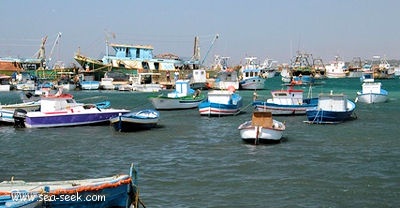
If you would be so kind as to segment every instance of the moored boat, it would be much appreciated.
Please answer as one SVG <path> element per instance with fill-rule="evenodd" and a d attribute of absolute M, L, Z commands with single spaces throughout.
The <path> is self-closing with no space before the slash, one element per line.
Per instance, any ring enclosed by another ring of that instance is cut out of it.
<path fill-rule="evenodd" d="M 329 78 L 345 78 L 349 72 L 348 69 L 343 60 L 341 60 L 339 56 L 335 56 L 335 60 L 333 61 L 329 64 L 325 66 L 326 72 L 326 77 Z"/>
<path fill-rule="evenodd" d="M 272 118 L 272 114 L 269 112 L 253 112 L 252 119 L 251 121 L 247 121 L 241 124 L 238 128 L 242 140 L 246 142 L 255 144 L 273 142 L 280 141 L 286 128 L 285 124 Z"/>
<path fill-rule="evenodd" d="M 385 90 L 381 88 L 382 83 L 378 82 L 364 82 L 362 85 L 362 90 L 357 92 L 357 96 L 355 102 L 361 102 L 370 104 L 373 103 L 379 103 L 386 102 L 388 99 L 388 92 Z"/>
<path fill-rule="evenodd" d="M 30 101 L 32 102 L 27 102 L 14 104 L 10 104 L 0 105 L 0 122 L 8 123 L 10 124 L 14 123 L 14 119 L 13 116 L 16 109 L 22 109 L 27 112 L 34 111 L 38 111 L 40 108 L 40 101 Z"/>
<path fill-rule="evenodd" d="M 242 98 L 232 87 L 228 90 L 215 90 L 208 92 L 207 99 L 199 104 L 198 108 L 200 115 L 205 116 L 218 116 L 235 115 L 240 112 L 240 110 L 243 104 Z"/>
<path fill-rule="evenodd" d="M 150 96 L 149 98 L 155 109 L 160 110 L 165 110 L 186 109 L 195 108 L 207 97 L 199 90 L 194 91 L 194 90 L 190 88 L 190 80 L 177 80 L 175 83 L 175 91 L 170 92 L 170 91 L 165 92 L 161 92 L 161 94 L 154 96 Z"/>
<path fill-rule="evenodd" d="M 27 182 L 19 180 L 4 181 L 0 183 L 0 207 L 23 207 L 27 208 L 34 207 L 68 207 L 72 208 L 91 207 L 95 208 L 112 207 L 138 207 L 140 202 L 137 181 L 137 175 L 135 167 L 132 166 L 129 175 L 124 174 L 101 178 L 58 181 L 32 182 Z"/>
<path fill-rule="evenodd" d="M 320 94 L 318 98 L 318 106 L 312 109 L 308 109 L 306 112 L 307 120 L 308 118 L 308 123 L 326 124 L 333 123 L 339 123 L 356 117 L 352 116 L 356 106 L 354 102 L 348 99 L 346 95 L 342 94 L 334 94 L 331 90 L 331 94 Z"/>
<path fill-rule="evenodd" d="M 62 94 L 57 93 L 56 95 L 50 95 L 42 98 L 40 102 L 40 111 L 36 112 L 27 112 L 21 109 L 16 109 L 14 113 L 14 121 L 16 127 L 37 128 L 44 127 L 56 127 L 71 126 L 95 124 L 105 123 L 112 117 L 119 115 L 119 113 L 126 113 L 130 110 L 107 108 L 100 108 L 92 104 L 87 104 L 77 103 L 70 94 Z"/>
<path fill-rule="evenodd" d="M 284 90 L 275 90 L 271 91 L 272 98 L 270 98 L 265 101 L 257 100 L 253 101 L 253 106 L 259 111 L 266 111 L 270 112 L 274 115 L 304 115 L 307 109 L 312 109 L 318 105 L 318 98 L 303 98 L 304 90 L 294 89 L 293 88 L 292 84 L 288 89 Z"/>
<path fill-rule="evenodd" d="M 111 125 L 113 126 L 116 131 L 125 132 L 142 130 L 147 129 L 149 129 L 156 126 L 159 120 L 159 112 L 151 109 L 147 109 L 136 112 L 132 112 L 124 114 L 120 114 L 116 117 L 111 118 L 110 121 Z"/>
<path fill-rule="evenodd" d="M 252 90 L 259 89 L 264 89 L 265 87 L 265 81 L 266 77 L 263 76 L 265 76 L 261 66 L 255 62 L 257 58 L 255 57 L 246 57 L 246 64 L 241 67 L 240 72 L 241 72 L 240 76 L 240 80 L 239 84 L 241 89 L 248 89 Z"/>

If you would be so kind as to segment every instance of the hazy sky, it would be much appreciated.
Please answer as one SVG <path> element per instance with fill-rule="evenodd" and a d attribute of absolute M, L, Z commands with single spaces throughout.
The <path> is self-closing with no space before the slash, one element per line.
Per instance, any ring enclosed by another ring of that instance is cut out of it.
<path fill-rule="evenodd" d="M 335 55 L 340 55 L 344 60 L 348 61 L 357 56 L 366 59 L 376 55 L 385 56 L 389 59 L 400 59 L 400 1 L 396 0 L 251 0 L 156 0 L 150 1 L 120 0 L 0 0 L 0 17 L 3 26 L 0 32 L 0 57 L 12 56 L 27 57 L 33 56 L 40 46 L 41 38 L 47 35 L 46 53 L 48 57 L 59 31 L 63 35 L 52 55 L 53 60 L 60 59 L 68 65 L 74 62 L 73 57 L 79 47 L 82 54 L 95 58 L 101 58 L 105 53 L 105 39 L 118 43 L 152 45 L 154 49 L 154 54 L 171 53 L 184 57 L 190 57 L 193 52 L 194 36 L 200 36 L 201 55 L 205 55 L 215 35 L 220 34 L 206 58 L 206 64 L 211 64 L 215 54 L 231 57 L 231 64 L 239 64 L 247 56 L 255 56 L 262 60 L 268 57 L 276 60 L 281 63 L 288 63 L 297 50 L 309 53 L 327 63 L 333 60 Z"/>

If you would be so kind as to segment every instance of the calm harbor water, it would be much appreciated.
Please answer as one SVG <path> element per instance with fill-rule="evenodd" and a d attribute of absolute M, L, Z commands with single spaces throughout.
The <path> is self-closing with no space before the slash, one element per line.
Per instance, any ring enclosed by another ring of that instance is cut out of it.
<path fill-rule="evenodd" d="M 304 123 L 306 116 L 285 117 L 281 116 L 274 119 L 286 122 L 287 128 L 282 142 L 274 145 L 255 145 L 242 143 L 237 127 L 243 122 L 251 118 L 251 108 L 247 108 L 242 114 L 230 117 L 200 117 L 196 109 L 175 111 L 161 111 L 160 127 L 147 131 L 124 133 L 115 132 L 111 126 L 92 126 L 40 129 L 15 129 L 11 126 L 0 126 L 0 181 L 9 180 L 13 175 L 15 180 L 36 181 L 79 179 L 111 176 L 120 173 L 127 175 L 131 162 L 139 166 L 139 181 L 142 201 L 149 207 L 397 207 L 400 201 L 400 142 L 399 138 L 400 98 L 400 78 L 388 80 L 380 80 L 390 97 L 387 103 L 369 105 L 357 103 L 356 113 L 358 118 L 353 121 L 335 125 L 312 125 Z M 92 102 L 87 98 L 107 99 L 111 101 L 114 108 L 123 108 L 135 110 L 152 107 L 147 99 L 148 93 L 89 91 L 72 91 L 77 101 Z M 347 94 L 350 99 L 354 100 L 361 85 L 359 79 L 326 79 L 323 84 L 313 87 L 313 95 L 331 90 Z M 259 99 L 269 97 L 270 90 L 282 88 L 280 77 L 267 80 L 267 90 L 258 91 Z M 19 102 L 19 92 L 0 93 L 0 103 Z M 252 99 L 252 91 L 238 91 L 244 98 L 244 104 L 248 105 Z"/>

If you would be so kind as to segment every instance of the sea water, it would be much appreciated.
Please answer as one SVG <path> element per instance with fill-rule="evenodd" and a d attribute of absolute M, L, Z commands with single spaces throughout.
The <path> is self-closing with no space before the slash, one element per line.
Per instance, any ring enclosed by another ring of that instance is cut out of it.
<path fill-rule="evenodd" d="M 111 176 L 118 174 L 128 174 L 131 162 L 138 166 L 139 174 L 140 197 L 147 207 L 397 207 L 400 201 L 400 79 L 378 80 L 389 93 L 389 99 L 387 103 L 369 104 L 358 103 L 355 112 L 358 119 L 339 124 L 331 125 L 311 125 L 303 122 L 307 116 L 274 116 L 275 119 L 286 123 L 287 128 L 281 143 L 272 145 L 255 145 L 242 143 L 237 126 L 251 118 L 252 109 L 250 105 L 254 91 L 238 91 L 244 99 L 244 106 L 248 106 L 240 115 L 225 117 L 201 117 L 196 109 L 168 111 L 161 111 L 159 126 L 151 130 L 126 133 L 116 132 L 110 125 L 30 129 L 15 129 L 11 126 L 0 125 L 0 181 L 7 180 L 44 181 L 80 179 Z M 71 91 L 78 102 L 95 102 L 104 99 L 110 100 L 112 107 L 138 110 L 153 107 L 147 98 L 151 93 L 107 91 Z M 331 91 L 348 95 L 349 99 L 354 100 L 361 84 L 358 78 L 348 79 L 326 79 L 312 88 L 313 96 Z M 258 99 L 266 99 L 270 97 L 270 90 L 286 88 L 278 77 L 266 80 L 266 90 L 257 90 Z M 19 91 L 0 93 L 2 104 L 19 102 Z M 309 87 L 301 87 L 307 95 Z"/>

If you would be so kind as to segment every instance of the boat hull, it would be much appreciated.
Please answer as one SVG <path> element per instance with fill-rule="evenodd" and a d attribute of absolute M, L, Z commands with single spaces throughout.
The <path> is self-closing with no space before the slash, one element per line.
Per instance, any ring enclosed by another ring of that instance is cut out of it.
<path fill-rule="evenodd" d="M 178 98 L 174 98 L 156 97 L 152 97 L 154 98 L 150 98 L 150 100 L 154 107 L 158 110 L 168 110 L 185 109 L 189 109 L 196 108 L 205 98 L 206 97 L 192 99 Z"/>
<path fill-rule="evenodd" d="M 0 204 L 5 204 L 9 207 L 70 207 L 68 208 L 89 207 L 99 208 L 106 207 L 128 207 L 135 203 L 135 197 L 137 194 L 135 186 L 132 181 L 131 176 L 125 175 L 119 175 L 119 176 L 103 178 L 65 181 L 40 182 L 6 181 L 0 184 L 0 192 L 5 195 L 0 195 Z"/>
<path fill-rule="evenodd" d="M 307 110 L 306 114 L 307 116 L 308 121 L 311 123 L 338 123 L 343 122 L 352 118 L 353 110 L 341 112 L 333 111 L 328 111 L 322 110 L 315 109 L 311 110 Z"/>
<path fill-rule="evenodd" d="M 255 101 L 253 102 L 253 106 L 259 111 L 264 111 L 271 112 L 273 116 L 274 115 L 305 115 L 307 110 L 309 110 L 315 108 L 318 104 L 318 98 L 313 98 L 309 99 L 304 99 L 302 105 L 288 105 L 278 104 L 261 101 Z"/>
<path fill-rule="evenodd" d="M 109 122 L 110 118 L 118 116 L 121 113 L 128 113 L 128 110 L 104 109 L 99 109 L 95 108 L 94 110 L 97 110 L 97 112 L 69 113 L 68 112 L 52 113 L 48 114 L 39 112 L 28 112 L 26 115 L 25 121 L 24 123 L 26 128 L 36 128 L 53 127 L 74 126 L 95 124 L 99 124 Z"/>
<path fill-rule="evenodd" d="M 81 83 L 80 81 L 80 86 L 82 90 L 98 90 L 100 86 L 100 82 L 98 81 L 82 81 Z"/>
<path fill-rule="evenodd" d="M 260 77 L 252 77 L 254 78 L 250 78 L 240 81 L 240 89 L 250 90 L 263 89 L 265 88 L 265 79 Z"/>
<path fill-rule="evenodd" d="M 199 104 L 198 108 L 201 116 L 226 116 L 235 115 L 239 113 L 241 108 L 243 104 L 242 99 L 235 101 L 235 104 L 224 104 L 205 101 Z"/>
<path fill-rule="evenodd" d="M 366 93 L 362 94 L 359 94 L 357 97 L 357 102 L 361 102 L 369 104 L 375 103 L 379 103 L 386 102 L 388 99 L 388 95 L 386 94 L 367 93 Z"/>
<path fill-rule="evenodd" d="M 264 127 L 258 126 L 253 126 L 251 121 L 248 121 L 240 125 L 238 128 L 240 132 L 240 135 L 243 141 L 251 143 L 257 142 L 263 142 L 267 143 L 273 141 L 280 141 L 283 135 L 284 128 L 284 124 L 281 122 L 274 120 L 273 121 L 273 127 L 271 128 Z"/>
<path fill-rule="evenodd" d="M 125 132 L 144 130 L 146 130 L 152 128 L 156 126 L 159 120 L 159 113 L 155 111 L 151 110 L 144 110 L 137 113 L 131 113 L 120 115 L 116 117 L 110 119 L 110 122 L 116 131 Z"/>

